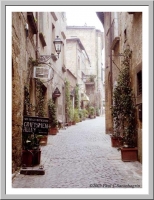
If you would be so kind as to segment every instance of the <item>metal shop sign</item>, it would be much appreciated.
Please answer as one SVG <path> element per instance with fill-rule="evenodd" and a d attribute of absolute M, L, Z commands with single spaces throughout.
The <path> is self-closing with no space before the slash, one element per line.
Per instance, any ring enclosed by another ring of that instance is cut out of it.
<path fill-rule="evenodd" d="M 24 134 L 28 134 L 33 133 L 43 135 L 48 135 L 49 119 L 49 118 L 34 117 L 30 116 L 24 116 L 23 121 L 23 128 L 22 133 Z"/>

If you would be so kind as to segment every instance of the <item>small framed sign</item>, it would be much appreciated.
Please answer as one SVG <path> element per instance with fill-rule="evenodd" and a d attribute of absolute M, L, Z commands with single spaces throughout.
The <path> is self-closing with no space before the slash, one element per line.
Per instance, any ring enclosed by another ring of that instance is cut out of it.
<path fill-rule="evenodd" d="M 23 121 L 23 126 L 22 133 L 25 134 L 31 134 L 33 133 L 41 135 L 48 135 L 49 122 L 49 118 L 36 117 L 28 116 L 24 116 Z"/>

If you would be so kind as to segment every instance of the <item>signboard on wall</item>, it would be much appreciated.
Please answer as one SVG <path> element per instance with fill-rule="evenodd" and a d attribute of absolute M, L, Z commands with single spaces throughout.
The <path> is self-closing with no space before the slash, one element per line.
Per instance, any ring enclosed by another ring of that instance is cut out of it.
<path fill-rule="evenodd" d="M 28 116 L 24 116 L 23 119 L 23 126 L 22 133 L 25 134 L 31 134 L 33 133 L 41 135 L 48 135 L 49 122 L 49 118 L 36 117 Z"/>

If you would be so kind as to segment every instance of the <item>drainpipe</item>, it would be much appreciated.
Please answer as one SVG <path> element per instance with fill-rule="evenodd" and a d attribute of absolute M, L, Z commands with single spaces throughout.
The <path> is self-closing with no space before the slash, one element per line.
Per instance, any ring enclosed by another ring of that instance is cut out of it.
<path fill-rule="evenodd" d="M 110 79 L 111 83 L 111 106 L 113 103 L 113 82 L 112 69 L 112 51 L 111 47 L 112 41 L 112 30 L 114 29 L 111 29 L 112 24 L 111 11 L 110 14 L 110 66 L 111 80 Z"/>
<path fill-rule="evenodd" d="M 38 32 L 36 35 L 36 61 L 38 58 Z M 38 12 L 36 12 L 36 17 L 37 23 L 36 21 L 37 24 L 37 28 L 38 26 Z M 38 30 L 39 30 L 39 29 L 38 28 Z"/>

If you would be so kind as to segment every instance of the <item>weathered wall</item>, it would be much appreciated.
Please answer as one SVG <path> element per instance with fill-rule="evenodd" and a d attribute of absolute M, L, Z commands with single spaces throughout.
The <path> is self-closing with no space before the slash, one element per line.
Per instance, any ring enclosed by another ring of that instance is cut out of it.
<path fill-rule="evenodd" d="M 70 40 L 67 40 L 66 45 L 66 65 L 67 69 L 68 69 L 75 75 L 73 76 L 77 76 L 77 59 L 78 61 L 77 54 L 77 42 L 73 40 L 74 41 Z"/>
<path fill-rule="evenodd" d="M 86 27 L 72 28 L 68 26 L 66 27 L 67 33 L 67 38 L 70 38 L 72 36 L 74 37 L 75 36 L 79 38 L 80 38 L 80 39 L 83 44 L 83 45 L 85 48 L 90 59 L 92 69 L 94 70 L 93 73 L 96 74 L 96 59 L 95 55 L 96 49 L 96 32 L 94 27 L 90 28 L 91 27 Z M 92 42 L 89 42 L 90 41 Z"/>
<path fill-rule="evenodd" d="M 12 13 L 12 173 L 14 173 L 20 165 L 21 163 L 21 152 L 22 146 L 21 148 L 22 134 L 22 128 L 23 110 L 24 92 L 23 94 L 24 83 L 24 79 L 26 79 L 26 73 L 25 75 L 26 65 L 26 57 L 25 50 L 23 53 L 23 49 L 26 49 L 26 40 L 24 27 L 25 23 L 25 15 L 20 13 Z"/>
<path fill-rule="evenodd" d="M 136 98 L 137 121 L 138 137 L 137 135 L 138 140 L 137 145 L 138 143 L 138 158 L 141 163 L 142 161 L 142 122 L 139 118 L 138 111 L 138 104 L 143 102 L 142 101 L 142 95 L 138 96 L 137 93 L 137 74 L 141 69 L 142 71 L 142 13 L 129 14 L 126 12 L 122 12 L 115 14 L 116 13 L 111 13 L 111 22 L 110 19 L 110 13 L 104 13 L 104 18 L 105 40 L 105 95 L 106 127 L 106 133 L 110 133 L 112 130 L 111 126 L 112 124 L 112 118 L 111 114 L 110 107 L 112 104 L 112 88 L 116 82 L 119 71 L 120 70 L 116 67 L 121 67 L 121 62 L 123 58 L 122 56 L 117 56 L 119 52 L 121 54 L 126 47 L 126 45 L 129 45 L 132 52 L 131 67 L 130 65 L 131 81 L 132 87 L 134 91 Z M 114 47 L 112 51 L 112 57 L 110 57 L 111 53 L 110 48 L 112 42 L 110 42 L 110 36 L 111 30 L 110 28 L 111 24 L 115 18 L 116 15 L 118 23 L 116 27 L 117 29 L 119 40 Z"/>
<path fill-rule="evenodd" d="M 89 65 L 90 67 L 85 70 L 80 70 L 82 71 L 87 75 L 96 75 L 95 83 L 95 87 L 90 90 L 89 88 L 94 86 L 86 86 L 86 92 L 88 96 L 89 96 L 91 101 L 90 102 L 96 106 L 102 102 L 101 97 L 102 97 L 104 92 L 103 90 L 103 86 L 101 80 L 101 69 L 102 59 L 103 39 L 103 33 L 95 28 L 96 27 L 84 26 L 67 26 L 66 28 L 67 38 L 74 38 L 76 37 L 80 39 L 83 45 L 88 56 L 90 61 Z M 100 93 L 99 98 L 96 97 L 98 97 L 98 93 Z"/>
<path fill-rule="evenodd" d="M 52 93 L 57 86 L 60 89 L 61 95 L 57 101 L 57 117 L 62 119 L 65 114 L 64 111 L 64 89 L 65 72 L 61 69 L 65 64 L 65 50 L 66 38 L 65 34 L 66 28 L 65 13 L 56 13 L 52 14 L 48 12 L 43 13 L 42 14 L 33 12 L 34 17 L 36 20 L 38 30 L 38 34 L 34 34 L 32 31 L 32 26 L 27 18 L 27 12 L 18 12 L 12 13 L 12 174 L 21 166 L 22 140 L 22 124 L 23 120 L 24 100 L 24 85 L 30 86 L 30 94 L 31 102 L 34 106 L 36 102 L 35 89 L 35 82 L 33 78 L 33 67 L 27 63 L 29 63 L 29 58 L 31 57 L 36 61 L 36 52 L 38 52 L 38 57 L 41 55 L 51 55 L 54 46 L 53 41 L 57 35 L 60 37 L 63 43 L 62 46 L 62 50 L 57 61 L 49 60 L 53 69 L 54 73 L 54 78 L 44 84 L 47 89 L 45 96 L 45 111 L 47 117 L 47 103 L 48 99 L 52 97 Z M 40 32 L 44 33 L 46 45 L 43 46 L 39 36 Z M 25 26 L 28 22 L 28 35 L 26 36 Z M 31 113 L 34 117 L 36 115 L 35 111 Z M 53 34 L 52 24 L 55 28 L 55 29 Z"/>

